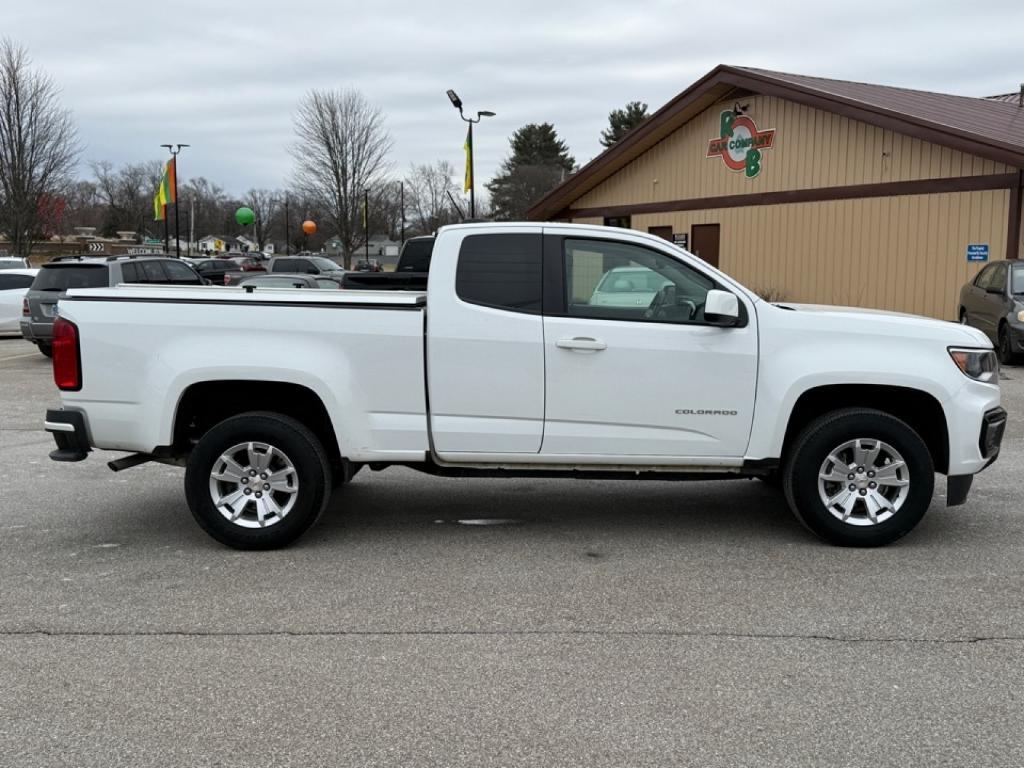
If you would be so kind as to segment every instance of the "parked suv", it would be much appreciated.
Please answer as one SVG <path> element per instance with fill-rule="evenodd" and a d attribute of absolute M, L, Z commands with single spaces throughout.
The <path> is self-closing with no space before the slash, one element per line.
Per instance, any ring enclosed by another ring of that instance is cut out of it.
<path fill-rule="evenodd" d="M 206 282 L 189 264 L 174 258 L 155 256 L 62 256 L 42 265 L 25 297 L 26 307 L 20 322 L 21 333 L 24 338 L 36 344 L 42 354 L 51 356 L 56 304 L 69 289 L 109 287 L 124 283 L 168 285 L 202 285 Z"/>
<path fill-rule="evenodd" d="M 1024 351 L 1024 263 L 1003 260 L 994 262 L 985 267 L 973 280 L 962 287 L 960 294 L 959 320 L 984 332 L 996 345 L 1000 360 L 1004 364 L 1014 363 Z"/>

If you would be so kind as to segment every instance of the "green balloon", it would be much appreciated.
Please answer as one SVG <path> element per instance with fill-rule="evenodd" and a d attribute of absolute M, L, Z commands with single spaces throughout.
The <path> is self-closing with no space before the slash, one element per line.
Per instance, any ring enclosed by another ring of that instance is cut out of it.
<path fill-rule="evenodd" d="M 235 217 L 238 224 L 242 226 L 248 226 L 254 223 L 255 216 L 253 210 L 248 207 L 241 207 L 235 212 Z"/>

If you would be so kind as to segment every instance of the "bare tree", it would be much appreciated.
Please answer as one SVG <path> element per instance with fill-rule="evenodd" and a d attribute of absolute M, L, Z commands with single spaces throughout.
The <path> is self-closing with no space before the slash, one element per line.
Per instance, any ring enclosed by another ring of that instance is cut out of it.
<path fill-rule="evenodd" d="M 406 181 L 406 197 L 412 231 L 417 234 L 430 234 L 440 227 L 458 220 L 449 198 L 449 193 L 458 200 L 461 192 L 453 180 L 456 171 L 449 162 L 443 160 L 431 165 L 412 165 Z"/>
<path fill-rule="evenodd" d="M 158 159 L 141 163 L 127 164 L 116 171 L 109 161 L 94 162 L 90 164 L 96 184 L 97 191 L 106 204 L 106 214 L 101 225 L 104 236 L 112 236 L 118 231 L 133 230 L 140 236 L 152 226 L 153 214 L 152 199 L 164 172 L 164 163 Z"/>
<path fill-rule="evenodd" d="M 59 106 L 57 87 L 47 75 L 31 68 L 27 50 L 4 37 L 0 42 L 0 230 L 7 232 L 14 253 L 25 256 L 30 253 L 34 234 L 39 230 L 41 221 L 40 205 L 45 199 L 62 195 L 70 183 L 80 149 L 70 112 Z"/>
<path fill-rule="evenodd" d="M 365 242 L 362 215 L 364 191 L 382 185 L 387 168 L 392 141 L 384 125 L 384 118 L 380 109 L 368 103 L 359 91 L 347 89 L 325 91 L 311 90 L 300 103 L 294 119 L 297 140 L 290 150 L 296 163 L 294 174 L 295 186 L 309 197 L 320 201 L 342 244 L 346 267 L 350 267 L 353 253 Z"/>
<path fill-rule="evenodd" d="M 271 236 L 271 232 L 274 226 L 284 197 L 280 191 L 263 189 L 250 189 L 245 195 L 243 202 L 248 207 L 253 210 L 255 217 L 252 234 L 259 251 L 263 251 Z"/>

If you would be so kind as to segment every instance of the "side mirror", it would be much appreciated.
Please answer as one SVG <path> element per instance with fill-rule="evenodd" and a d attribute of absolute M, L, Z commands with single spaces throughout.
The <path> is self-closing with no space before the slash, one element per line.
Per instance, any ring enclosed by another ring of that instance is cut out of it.
<path fill-rule="evenodd" d="M 1004 289 L 998 287 L 992 286 L 986 287 L 986 292 L 990 294 L 1002 295 L 1004 293 Z"/>
<path fill-rule="evenodd" d="M 730 292 L 714 289 L 709 291 L 706 297 L 704 309 L 704 319 L 709 324 L 722 327 L 729 327 L 734 326 L 739 322 L 740 312 L 738 296 Z"/>

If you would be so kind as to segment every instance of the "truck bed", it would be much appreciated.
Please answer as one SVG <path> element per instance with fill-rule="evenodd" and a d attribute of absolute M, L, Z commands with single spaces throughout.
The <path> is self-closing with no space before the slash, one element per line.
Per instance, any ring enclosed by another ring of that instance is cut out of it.
<path fill-rule="evenodd" d="M 81 327 L 82 387 L 64 394 L 64 407 L 88 412 L 90 433 L 94 447 L 146 452 L 171 443 L 176 407 L 193 382 L 228 380 L 236 391 L 245 391 L 247 381 L 289 382 L 306 387 L 320 397 L 352 456 L 421 458 L 427 446 L 425 414 L 423 320 L 425 293 L 266 288 L 121 286 L 112 288 L 74 290 L 59 304 L 61 316 Z"/>

